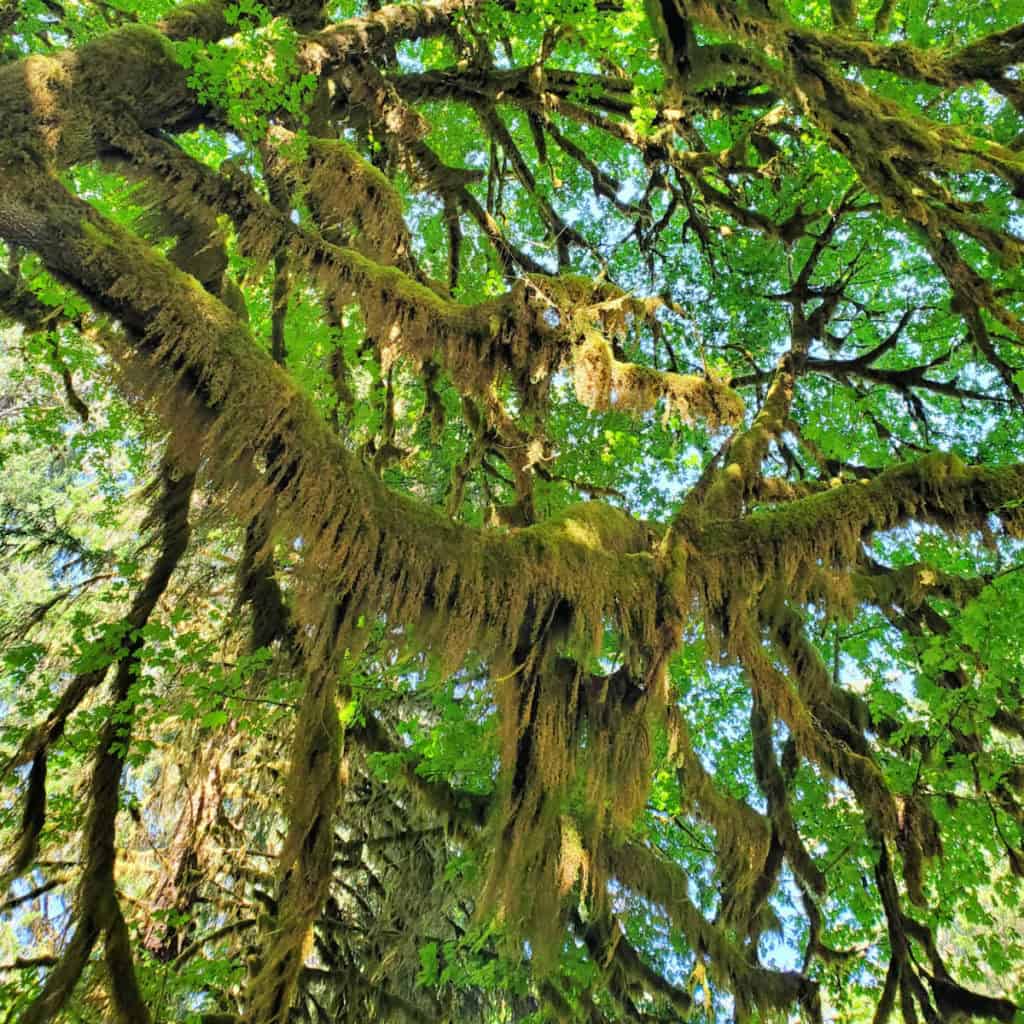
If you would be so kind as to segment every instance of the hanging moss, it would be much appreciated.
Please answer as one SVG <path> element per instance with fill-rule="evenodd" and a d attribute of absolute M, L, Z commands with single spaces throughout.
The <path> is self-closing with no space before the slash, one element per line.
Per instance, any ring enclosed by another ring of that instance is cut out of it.
<path fill-rule="evenodd" d="M 1024 194 L 1024 161 L 1017 152 L 988 140 L 976 138 L 956 126 L 935 122 L 838 71 L 834 62 L 886 67 L 890 71 L 951 86 L 977 76 L 994 83 L 1019 107 L 1024 101 L 1018 82 L 1004 74 L 1013 51 L 1011 40 L 999 36 L 956 59 L 945 54 L 931 62 L 912 47 L 872 47 L 871 43 L 804 30 L 781 10 L 725 0 L 690 0 L 683 4 L 682 15 L 743 45 L 739 63 L 749 64 L 756 76 L 785 96 L 822 131 L 832 147 L 848 159 L 866 187 L 876 195 L 887 213 L 903 218 L 912 232 L 920 232 L 966 317 L 976 345 L 1010 383 L 1012 376 L 985 337 L 986 330 L 970 312 L 985 309 L 1018 339 L 1024 339 L 1024 325 L 962 255 L 952 235 L 956 231 L 976 240 L 1004 265 L 1013 266 L 1022 258 L 1021 244 L 1008 226 L 994 229 L 956 198 L 956 175 L 979 171 L 997 176 L 1018 196 Z M 694 45 L 692 34 L 686 55 L 691 63 L 707 48 Z M 764 58 L 773 54 L 782 66 Z M 986 56 L 994 62 L 985 69 Z M 1014 385 L 1010 391 L 1022 400 Z"/>
<path fill-rule="evenodd" d="M 812 1020 L 820 1020 L 821 1011 L 816 982 L 796 972 L 775 971 L 751 964 L 746 955 L 723 929 L 707 921 L 688 896 L 688 879 L 680 867 L 649 848 L 634 843 L 614 848 L 611 858 L 611 869 L 618 881 L 639 895 L 665 908 L 674 924 L 685 936 L 700 960 L 709 960 L 709 974 L 735 996 L 740 1014 L 788 1010 L 797 1005 L 802 1006 Z"/>
<path fill-rule="evenodd" d="M 314 148 L 309 187 L 339 223 L 358 223 L 370 250 L 384 258 L 384 266 L 352 249 L 332 245 L 268 206 L 236 176 L 223 178 L 158 140 L 143 141 L 128 135 L 122 142 L 135 159 L 173 181 L 172 203 L 191 209 L 198 196 L 234 219 L 243 251 L 261 263 L 281 252 L 312 275 L 335 309 L 358 301 L 369 335 L 377 340 L 385 371 L 397 356 L 406 356 L 419 366 L 438 358 L 462 392 L 485 397 L 499 378 L 512 380 L 528 410 L 540 408 L 551 376 L 562 365 L 572 361 L 581 401 L 603 409 L 611 402 L 629 411 L 644 412 L 663 398 L 666 415 L 674 412 L 688 422 L 703 418 L 712 427 L 741 420 L 743 408 L 741 398 L 721 381 L 658 371 L 613 359 L 606 343 L 589 324 L 598 321 L 607 332 L 622 331 L 627 315 L 644 314 L 645 309 L 611 286 L 590 283 L 571 277 L 519 281 L 506 295 L 471 306 L 456 304 L 387 262 L 401 262 L 408 245 L 396 195 L 341 143 L 319 144 Z M 583 343 L 574 343 L 582 328 Z"/>
<path fill-rule="evenodd" d="M 610 344 L 603 335 L 592 329 L 586 329 L 581 340 L 572 349 L 572 363 L 576 394 L 582 404 L 596 411 L 614 408 L 633 413 L 645 413 L 662 401 L 665 420 L 675 413 L 685 423 L 704 422 L 710 429 L 741 422 L 744 408 L 742 399 L 723 382 L 714 379 L 657 370 L 615 358 Z"/>
<path fill-rule="evenodd" d="M 340 229 L 343 233 L 350 230 L 356 236 L 349 243 L 366 255 L 386 265 L 407 266 L 411 252 L 411 243 L 403 215 L 403 202 L 391 181 L 380 171 L 359 155 L 355 148 L 342 140 L 312 140 L 305 161 L 300 166 L 282 154 L 294 137 L 278 127 L 271 134 L 275 147 L 276 158 L 286 178 L 305 190 L 325 237 L 330 238 Z"/>
<path fill-rule="evenodd" d="M 743 801 L 722 792 L 693 749 L 685 719 L 678 709 L 669 710 L 669 760 L 676 765 L 683 809 L 697 815 L 715 830 L 717 870 L 724 890 L 738 902 L 743 902 L 763 870 L 771 842 L 771 832 L 767 820 Z"/>
<path fill-rule="evenodd" d="M 327 662 L 307 683 L 300 712 L 296 719 L 291 764 L 285 798 L 290 823 L 277 864 L 276 909 L 265 930 L 258 967 L 249 984 L 247 995 L 249 1024 L 286 1024 L 294 998 L 294 990 L 312 944 L 314 925 L 323 908 L 333 873 L 334 825 L 341 778 L 341 732 L 338 719 L 337 665 Z"/>
<path fill-rule="evenodd" d="M 731 425 L 742 423 L 743 403 L 724 380 L 661 371 L 620 359 L 622 341 L 657 310 L 607 283 L 538 273 L 486 303 L 464 306 L 417 273 L 397 191 L 344 142 L 314 141 L 304 162 L 278 152 L 266 165 L 276 185 L 304 197 L 323 229 L 291 223 L 287 201 L 266 203 L 236 167 L 215 174 L 148 129 L 191 122 L 197 112 L 163 41 L 143 29 L 109 35 L 90 49 L 20 65 L 24 82 L 0 69 L 0 103 L 12 126 L 0 159 L 0 223 L 124 325 L 128 341 L 105 340 L 127 391 L 158 411 L 180 436 L 200 424 L 208 435 L 203 475 L 248 529 L 240 595 L 272 616 L 255 622 L 254 636 L 280 638 L 290 610 L 297 654 L 308 670 L 288 780 L 289 825 L 250 997 L 252 1020 L 283 1022 L 329 890 L 334 809 L 344 770 L 335 688 L 341 655 L 359 650 L 379 620 L 387 620 L 389 643 L 423 646 L 445 670 L 482 659 L 501 710 L 501 766 L 488 828 L 494 841 L 482 906 L 501 915 L 517 940 L 527 936 L 541 964 L 558 953 L 570 903 L 587 910 L 615 999 L 628 1014 L 630 983 L 657 989 L 610 920 L 609 892 L 625 889 L 664 908 L 691 944 L 700 969 L 736 995 L 737 1016 L 817 1005 L 815 985 L 802 975 L 763 970 L 755 963 L 769 895 L 787 861 L 811 903 L 826 883 L 800 836 L 789 804 L 791 779 L 801 756 L 851 786 L 882 854 L 879 869 L 895 964 L 882 1001 L 921 1002 L 894 881 L 882 864 L 898 846 L 910 899 L 923 899 L 927 861 L 942 849 L 937 825 L 922 794 L 894 799 L 872 754 L 864 703 L 834 687 L 792 603 L 814 595 L 831 615 L 849 614 L 863 581 L 849 579 L 870 533 L 917 519 L 961 532 L 981 527 L 993 512 L 1020 534 L 1024 469 L 978 470 L 949 457 L 928 459 L 817 493 L 764 480 L 765 454 L 784 435 L 813 332 L 795 316 L 793 349 L 781 360 L 761 411 L 709 466 L 666 533 L 600 502 L 583 503 L 537 525 L 470 530 L 424 504 L 390 492 L 258 348 L 240 321 L 215 296 L 224 252 L 212 228 L 223 213 L 232 219 L 242 253 L 315 283 L 332 311 L 357 303 L 387 372 L 397 359 L 447 375 L 473 414 L 474 460 L 492 431 L 527 449 L 495 396 L 509 384 L 525 421 L 542 408 L 552 376 L 568 369 L 584 405 Z M 687 84 L 731 87 L 746 76 L 794 100 L 856 167 L 885 207 L 917 224 L 955 291 L 1017 331 L 1019 323 L 949 242 L 960 231 L 1012 265 L 1020 246 L 957 203 L 947 186 L 950 176 L 980 169 L 1020 186 L 1020 156 L 929 124 L 836 75 L 818 75 L 815 49 L 765 4 L 699 0 L 683 11 L 772 52 L 767 63 L 730 43 L 692 53 Z M 769 808 L 764 815 L 721 792 L 692 749 L 682 718 L 667 710 L 667 666 L 692 615 L 704 615 L 711 647 L 743 663 L 754 695 L 754 766 Z M 718 923 L 710 924 L 688 898 L 688 879 L 654 850 L 626 838 L 648 795 L 653 733 L 667 725 L 683 805 L 714 829 L 723 899 Z M 92 154 L 98 144 L 120 148 L 161 189 L 182 245 L 170 262 L 65 193 L 46 173 L 20 174 L 25 162 L 54 167 Z M 301 43 L 302 60 L 319 71 L 404 25 L 444 27 L 457 5 L 434 3 L 381 11 Z M 334 78 L 411 146 L 423 137 L 419 116 L 387 106 L 396 87 L 374 68 L 350 63 Z M 101 930 L 110 964 L 128 965 L 127 933 L 115 902 L 98 929 L 85 920 L 58 978 L 80 970 Z M 257 596 L 270 579 L 262 556 L 277 538 L 295 554 L 295 608 Z M 672 166 L 700 171 L 745 159 L 746 135 L 727 157 L 701 152 Z M 410 785 L 438 815 L 459 814 L 452 792 L 422 782 Z M 935 967 L 935 1004 L 956 1009 L 977 1007 Z M 533 465 L 511 456 L 521 525 L 535 518 L 521 481 Z M 183 12 L 175 30 L 219 31 L 213 11 Z M 25 834 L 38 833 L 40 770 L 33 764 Z M 623 665 L 604 676 L 591 671 L 613 632 Z M 320 16 L 319 4 L 284 5 L 312 26 Z M 779 767 L 772 742 L 776 721 L 790 733 Z M 910 606 L 927 588 L 908 582 L 895 588 Z M 497 140 L 510 151 L 516 143 L 491 117 Z M 131 1020 L 131 991 L 118 997 L 121 1017 Z M 569 1003 L 555 990 L 548 1000 L 564 1012 Z M 750 512 L 766 496 L 782 507 Z M 815 217 L 801 210 L 793 219 L 806 229 Z M 677 1011 L 689 1000 L 661 990 Z M 181 216 L 199 209 L 197 232 Z"/>
<path fill-rule="evenodd" d="M 310 673 L 329 671 L 342 647 L 358 647 L 358 619 L 380 615 L 417 629 L 417 639 L 436 652 L 443 667 L 454 668 L 472 651 L 493 660 L 495 674 L 515 672 L 508 652 L 530 652 L 526 670 L 504 686 L 505 771 L 516 779 L 503 820 L 511 866 L 542 869 L 554 892 L 565 889 L 573 843 L 559 839 L 560 797 L 587 760 L 598 772 L 589 800 L 598 808 L 590 832 L 579 830 L 588 858 L 608 804 L 620 826 L 629 820 L 646 791 L 647 714 L 665 698 L 658 676 L 646 682 L 643 701 L 587 703 L 587 717 L 579 718 L 579 680 L 566 688 L 560 676 L 550 673 L 551 658 L 566 649 L 586 663 L 599 649 L 608 625 L 622 636 L 627 659 L 638 666 L 654 640 L 655 587 L 648 529 L 621 512 L 592 502 L 547 523 L 512 533 L 467 531 L 426 506 L 394 494 L 345 450 L 279 368 L 250 342 L 244 327 L 195 282 L 91 212 L 67 252 L 88 252 L 89 275 L 114 304 L 129 303 L 147 319 L 149 357 L 167 372 L 150 372 L 142 385 L 172 423 L 192 412 L 176 398 L 175 384 L 186 379 L 209 411 L 210 471 L 232 506 L 248 515 L 272 509 L 278 536 L 302 539 L 297 616 L 304 633 Z M 285 1003 L 301 930 L 297 924 L 260 971 L 259 998 L 271 1016 Z M 294 920 L 307 920 L 318 884 L 309 880 Z M 619 720 L 628 711 L 634 725 Z"/>
<path fill-rule="evenodd" d="M 705 609 L 721 608 L 733 581 L 744 576 L 748 593 L 757 593 L 763 582 L 773 577 L 790 590 L 791 600 L 800 600 L 813 588 L 826 582 L 819 568 L 857 563 L 862 541 L 876 531 L 890 529 L 915 518 L 937 524 L 956 533 L 982 528 L 991 513 L 998 513 L 1009 533 L 1020 536 L 1024 524 L 1018 503 L 1024 487 L 1024 472 L 1018 467 L 970 467 L 953 455 L 937 454 L 887 470 L 873 479 L 847 484 L 765 511 L 756 511 L 740 519 L 706 523 L 690 542 L 700 553 L 700 565 L 695 567 Z M 840 592 L 838 604 L 846 600 Z"/>
<path fill-rule="evenodd" d="M 498 698 L 501 726 L 501 773 L 498 798 L 490 825 L 493 838 L 481 903 L 483 910 L 496 912 L 514 936 L 529 936 L 537 969 L 546 970 L 556 961 L 564 936 L 564 918 L 570 894 L 597 916 L 606 913 L 611 844 L 621 842 L 645 802 L 649 790 L 652 747 L 651 729 L 664 716 L 666 695 L 663 675 L 641 684 L 625 669 L 604 677 L 588 676 L 574 660 L 553 657 L 550 650 L 532 645 L 525 663 L 498 679 Z"/>

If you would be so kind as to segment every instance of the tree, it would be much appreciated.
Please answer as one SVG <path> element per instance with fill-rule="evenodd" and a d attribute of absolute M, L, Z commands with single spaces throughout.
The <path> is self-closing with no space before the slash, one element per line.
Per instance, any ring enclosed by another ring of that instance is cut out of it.
<path fill-rule="evenodd" d="M 420 4 L 36 0 L 0 8 L 0 234 L 9 246 L 0 278 L 4 339 L 2 479 L 4 781 L 0 991 L 8 1020 L 425 1021 L 768 1019 L 1013 1019 L 1020 999 L 1023 739 L 1020 538 L 1024 534 L 1022 250 L 1024 25 L 1016 3 L 812 0 L 424 0 Z"/>

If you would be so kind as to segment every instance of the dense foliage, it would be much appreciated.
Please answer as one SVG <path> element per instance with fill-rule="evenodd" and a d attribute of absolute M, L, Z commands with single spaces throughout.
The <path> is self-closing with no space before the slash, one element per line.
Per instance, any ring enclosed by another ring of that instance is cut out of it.
<path fill-rule="evenodd" d="M 12 1022 L 659 1021 L 1014 1019 L 1024 995 L 1024 580 L 1019 539 L 1024 535 L 1024 3 L 1011 0 L 432 0 L 391 6 L 310 0 L 28 0 L 0 5 L 0 768 L 0 1019 Z"/>

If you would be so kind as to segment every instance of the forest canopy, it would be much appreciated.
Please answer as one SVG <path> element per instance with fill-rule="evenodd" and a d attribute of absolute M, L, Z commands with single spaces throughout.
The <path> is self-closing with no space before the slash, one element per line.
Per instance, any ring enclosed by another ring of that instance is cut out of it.
<path fill-rule="evenodd" d="M 1024 1004 L 1024 162 L 1024 2 L 1014 0 L 432 0 L 384 5 L 378 0 L 28 0 L 0 5 L 0 1021 L 216 1024 L 498 1022 L 1013 1021 Z"/>

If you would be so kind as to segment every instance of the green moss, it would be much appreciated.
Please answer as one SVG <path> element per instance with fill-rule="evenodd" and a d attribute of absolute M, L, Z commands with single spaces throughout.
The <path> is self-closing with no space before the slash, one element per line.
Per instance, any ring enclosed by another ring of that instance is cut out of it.
<path fill-rule="evenodd" d="M 170 128 L 184 115 L 195 109 L 195 100 L 187 84 L 187 73 L 175 57 L 172 43 L 160 32 L 149 26 L 133 24 L 97 37 L 76 51 L 68 61 L 74 84 L 75 105 L 80 116 L 103 114 L 118 118 L 130 118 L 130 124 L 147 129 Z"/>
<path fill-rule="evenodd" d="M 158 29 L 170 39 L 175 41 L 193 39 L 208 42 L 214 42 L 231 31 L 232 27 L 226 20 L 224 16 L 228 3 L 224 0 L 206 0 L 208 1 L 186 5 L 170 12 L 158 22 Z"/>

